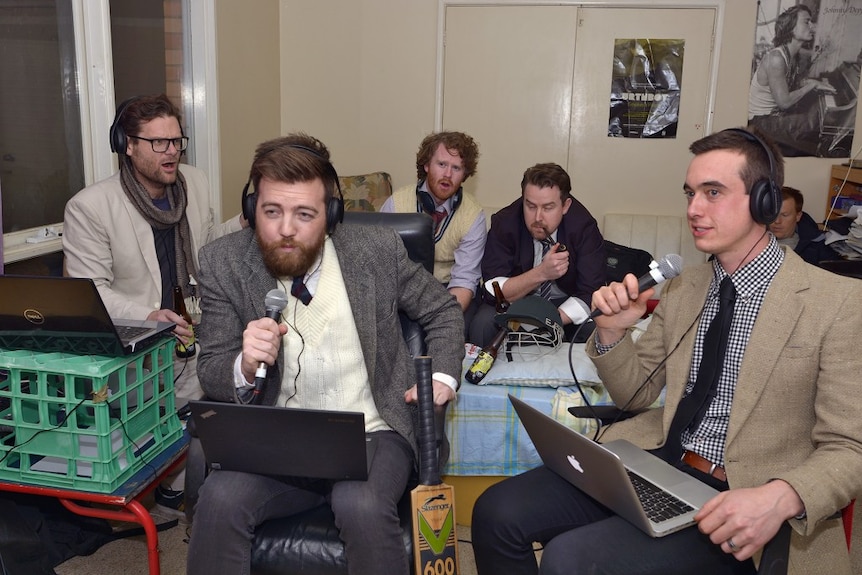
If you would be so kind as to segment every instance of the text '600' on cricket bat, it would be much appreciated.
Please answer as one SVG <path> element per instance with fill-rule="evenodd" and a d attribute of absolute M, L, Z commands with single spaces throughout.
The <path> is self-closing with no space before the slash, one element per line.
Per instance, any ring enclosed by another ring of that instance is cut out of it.
<path fill-rule="evenodd" d="M 431 361 L 431 357 L 421 356 L 414 359 L 416 371 L 419 418 L 419 437 L 420 483 L 411 493 L 413 516 L 413 541 L 416 575 L 455 575 L 459 574 L 456 538 L 454 488 L 442 482 L 439 470 L 435 423 Z"/>

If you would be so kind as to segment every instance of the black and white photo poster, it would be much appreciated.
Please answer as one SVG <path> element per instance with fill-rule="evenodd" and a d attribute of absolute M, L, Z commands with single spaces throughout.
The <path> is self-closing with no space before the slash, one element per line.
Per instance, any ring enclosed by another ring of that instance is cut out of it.
<path fill-rule="evenodd" d="M 786 156 L 811 156 L 837 158 L 848 158 L 852 151 L 862 57 L 862 0 L 760 0 L 758 4 L 751 81 L 749 91 L 749 124 L 760 128 L 778 144 Z"/>

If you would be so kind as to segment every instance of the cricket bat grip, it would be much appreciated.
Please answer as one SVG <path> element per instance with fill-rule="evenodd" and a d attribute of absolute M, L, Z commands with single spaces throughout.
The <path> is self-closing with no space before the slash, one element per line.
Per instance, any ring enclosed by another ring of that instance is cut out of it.
<path fill-rule="evenodd" d="M 418 405 L 418 414 L 419 480 L 422 485 L 435 485 L 441 482 L 438 464 L 437 441 L 436 437 L 434 407 L 431 359 L 429 356 L 419 356 L 413 359 L 416 373 Z"/>

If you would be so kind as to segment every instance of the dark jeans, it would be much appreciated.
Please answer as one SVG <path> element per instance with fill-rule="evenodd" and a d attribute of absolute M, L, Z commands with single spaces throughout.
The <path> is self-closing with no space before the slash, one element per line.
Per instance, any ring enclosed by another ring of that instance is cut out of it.
<path fill-rule="evenodd" d="M 535 575 L 577 575 L 582 574 L 653 575 L 739 575 L 756 573 L 752 561 L 739 562 L 732 556 L 725 553 L 694 526 L 656 540 L 651 538 L 625 520 L 615 515 L 547 468 L 540 467 L 494 485 L 480 496 L 474 507 L 472 519 L 472 540 L 478 575 Z M 539 568 L 532 547 L 533 541 L 545 545 Z"/>
<path fill-rule="evenodd" d="M 278 478 L 238 472 L 212 471 L 201 488 L 190 539 L 187 567 L 187 575 L 209 575 L 215 573 L 248 574 L 250 570 L 251 544 L 256 526 L 271 518 L 288 516 L 328 502 L 332 507 L 345 548 L 349 574 L 389 573 L 406 575 L 409 571 L 409 559 L 404 548 L 397 507 L 404 493 L 413 469 L 413 453 L 407 441 L 394 432 L 379 432 L 368 481 L 330 481 L 290 478 Z"/>

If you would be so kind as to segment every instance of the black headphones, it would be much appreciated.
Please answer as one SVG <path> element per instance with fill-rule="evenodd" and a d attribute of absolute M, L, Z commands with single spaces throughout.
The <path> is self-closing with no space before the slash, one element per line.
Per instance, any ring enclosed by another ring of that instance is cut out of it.
<path fill-rule="evenodd" d="M 139 98 L 135 96 L 124 101 L 118 106 L 113 123 L 110 127 L 109 134 L 109 139 L 111 151 L 115 153 L 125 155 L 127 147 L 127 136 L 121 124 L 121 120 L 124 113 L 131 103 Z"/>
<path fill-rule="evenodd" d="M 344 213 L 344 201 L 338 175 L 332 163 L 318 152 L 311 148 L 297 144 L 286 144 L 276 143 L 275 145 L 262 150 L 256 155 L 255 160 L 263 157 L 283 146 L 303 151 L 324 162 L 326 174 L 335 182 L 337 193 L 330 198 L 326 207 L 326 234 L 332 235 L 337 225 L 343 221 Z M 254 229 L 257 198 L 257 192 L 248 193 L 252 182 L 251 174 L 242 191 L 241 204 L 243 217 L 247 220 L 250 228 Z"/>
<path fill-rule="evenodd" d="M 760 137 L 750 131 L 738 128 L 730 128 L 725 131 L 738 133 L 751 142 L 758 144 L 765 153 L 768 161 L 770 174 L 769 178 L 762 178 L 755 182 L 749 191 L 750 201 L 750 212 L 753 219 L 758 223 L 768 225 L 775 221 L 781 209 L 783 198 L 781 191 L 775 180 L 775 161 L 772 151 Z"/>
<path fill-rule="evenodd" d="M 421 190 L 420 187 L 422 182 L 416 187 L 416 192 L 419 203 L 424 213 L 431 215 L 436 211 L 437 207 L 435 200 L 429 192 Z M 463 188 L 461 186 L 452 197 L 451 212 L 454 213 L 461 203 L 463 195 Z"/>

